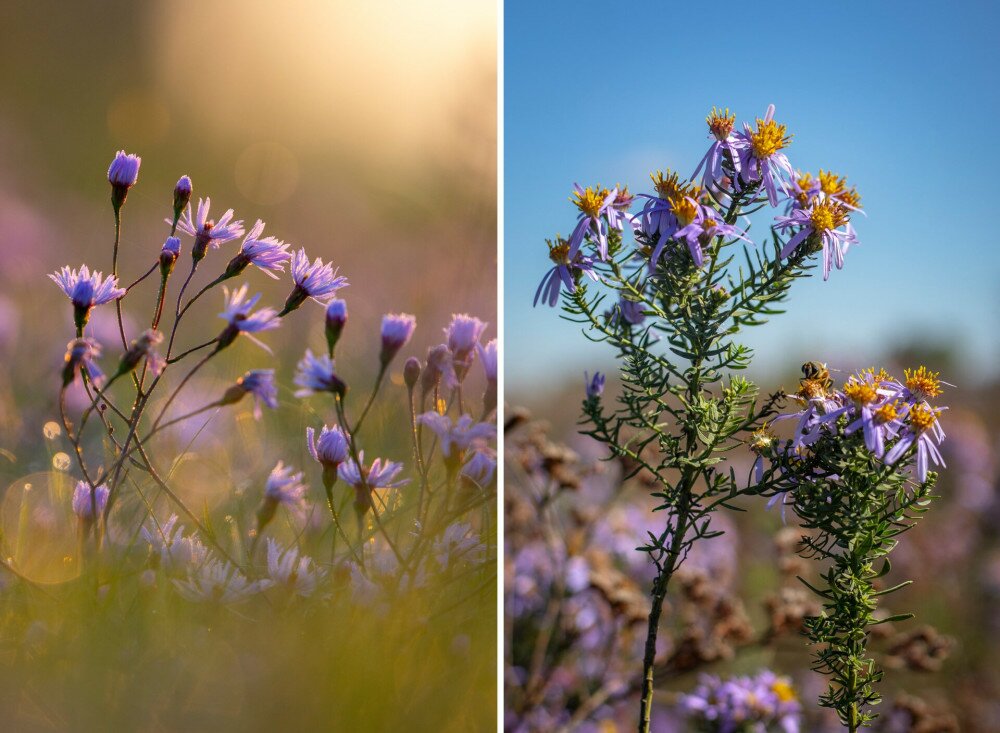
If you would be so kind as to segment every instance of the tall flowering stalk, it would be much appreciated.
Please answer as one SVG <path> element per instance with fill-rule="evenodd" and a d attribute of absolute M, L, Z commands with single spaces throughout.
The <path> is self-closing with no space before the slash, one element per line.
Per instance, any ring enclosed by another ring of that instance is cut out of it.
<path fill-rule="evenodd" d="M 575 187 L 576 204 L 581 211 L 565 256 L 554 257 L 559 277 L 548 274 L 538 292 L 552 306 L 561 281 L 564 317 L 582 324 L 587 337 L 613 346 L 620 364 L 621 392 L 613 407 L 606 402 L 603 377 L 589 378 L 583 407 L 585 431 L 632 467 L 632 475 L 642 472 L 655 484 L 661 523 L 642 548 L 655 567 L 642 669 L 639 732 L 650 731 L 657 635 L 670 581 L 695 543 L 718 535 L 712 513 L 741 496 L 761 492 L 761 486 L 748 486 L 724 463 L 730 451 L 741 445 L 761 445 L 759 430 L 776 415 L 782 395 L 759 399 L 757 387 L 738 373 L 751 364 L 752 351 L 736 340 L 743 327 L 761 325 L 775 313 L 796 279 L 807 276 L 821 254 L 826 277 L 857 241 L 848 221 L 861 206 L 854 191 L 846 203 L 843 178 L 835 195 L 817 186 L 801 193 L 793 184 L 794 172 L 785 153 L 792 138 L 774 118 L 774 107 L 737 133 L 733 115 L 714 111 L 708 118 L 711 147 L 699 166 L 705 188 L 670 171 L 653 174 L 654 193 L 639 195 L 645 202 L 640 211 L 631 213 L 631 196 L 622 203 L 621 188 Z M 750 239 L 747 216 L 772 207 L 771 236 L 755 245 Z M 616 305 L 605 311 L 602 306 L 608 299 Z"/>
<path fill-rule="evenodd" d="M 802 538 L 801 555 L 826 563 L 820 587 L 805 583 L 822 600 L 823 614 L 806 618 L 806 632 L 816 651 L 814 669 L 830 677 L 830 685 L 819 704 L 836 710 L 842 723 L 853 733 L 876 717 L 870 707 L 881 700 L 875 686 L 884 673 L 866 653 L 872 626 L 907 619 L 913 614 L 876 615 L 881 598 L 911 583 L 906 580 L 887 588 L 879 585 L 890 570 L 889 556 L 899 539 L 927 509 L 937 476 L 928 464 L 944 465 L 937 447 L 945 436 L 938 419 L 942 410 L 927 401 L 941 395 L 939 376 L 923 367 L 906 371 L 902 382 L 881 370 L 868 369 L 849 378 L 840 390 L 834 389 L 826 369 L 817 372 L 806 365 L 796 399 L 803 409 L 783 416 L 795 420 L 794 437 L 784 441 L 771 440 L 757 453 L 770 464 L 759 485 L 776 500 L 791 508 L 808 534 Z"/>

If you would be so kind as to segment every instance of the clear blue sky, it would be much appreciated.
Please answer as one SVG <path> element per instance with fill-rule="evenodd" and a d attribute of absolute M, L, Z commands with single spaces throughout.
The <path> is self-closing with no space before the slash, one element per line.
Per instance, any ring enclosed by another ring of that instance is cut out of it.
<path fill-rule="evenodd" d="M 770 102 L 795 138 L 788 152 L 793 165 L 804 170 L 833 169 L 859 188 L 869 218 L 854 221 L 862 245 L 849 251 L 846 265 L 825 283 L 818 276 L 793 287 L 788 311 L 744 340 L 757 349 L 759 368 L 814 358 L 874 361 L 893 345 L 927 341 L 949 343 L 962 351 L 964 380 L 995 375 L 1000 364 L 1000 148 L 995 139 L 1000 108 L 1000 48 L 996 36 L 1000 13 L 991 3 L 872 2 L 842 3 L 611 3 L 508 0 L 505 5 L 505 288 L 507 389 L 516 396 L 609 364 L 607 346 L 590 344 L 553 309 L 530 307 L 533 293 L 548 264 L 543 238 L 572 230 L 575 210 L 567 200 L 573 183 L 627 183 L 633 192 L 649 192 L 649 171 L 668 166 L 690 174 L 708 145 L 704 117 L 713 105 L 728 106 L 741 120 L 761 115 Z"/>

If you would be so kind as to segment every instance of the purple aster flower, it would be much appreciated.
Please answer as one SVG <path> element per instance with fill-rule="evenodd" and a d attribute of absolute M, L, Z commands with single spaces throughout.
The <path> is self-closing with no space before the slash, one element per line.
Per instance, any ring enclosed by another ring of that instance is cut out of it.
<path fill-rule="evenodd" d="M 719 218 L 718 212 L 710 207 L 697 204 L 693 199 L 688 198 L 686 202 L 688 206 L 682 208 L 686 209 L 693 206 L 694 217 L 685 224 L 683 219 L 679 220 L 682 225 L 673 235 L 675 239 L 686 243 L 696 267 L 701 268 L 705 262 L 702 250 L 702 243 L 707 243 L 716 236 L 724 236 L 736 238 L 752 244 L 743 231 L 732 225 L 727 224 Z"/>
<path fill-rule="evenodd" d="M 691 720 L 712 730 L 734 733 L 739 730 L 768 730 L 779 729 L 784 733 L 799 733 L 801 709 L 794 690 L 787 678 L 777 676 L 767 669 L 752 677 L 735 677 L 726 681 L 712 675 L 702 675 L 696 688 L 691 693 L 681 695 L 679 709 Z"/>
<path fill-rule="evenodd" d="M 487 446 L 483 445 L 474 449 L 471 455 L 463 466 L 460 472 L 461 477 L 480 487 L 487 487 L 493 479 L 496 470 L 497 456 L 495 451 Z"/>
<path fill-rule="evenodd" d="M 312 559 L 304 555 L 300 556 L 298 548 L 282 549 L 274 539 L 268 537 L 267 554 L 268 575 L 274 586 L 283 588 L 303 597 L 308 597 L 314 594 L 319 584 L 325 577 L 326 573 L 317 567 Z"/>
<path fill-rule="evenodd" d="M 477 344 L 477 349 L 484 372 L 484 376 L 488 382 L 496 383 L 498 376 L 498 346 L 497 339 L 492 339 L 484 346 Z"/>
<path fill-rule="evenodd" d="M 205 545 L 193 535 L 184 537 L 184 526 L 178 523 L 180 518 L 173 513 L 162 525 L 151 519 L 140 531 L 142 538 L 147 542 L 154 557 L 159 566 L 168 572 L 184 571 L 200 565 L 208 559 L 208 551 Z"/>
<path fill-rule="evenodd" d="M 294 284 L 294 288 L 286 300 L 285 306 L 279 315 L 284 315 L 296 309 L 309 297 L 324 305 L 340 288 L 348 286 L 347 277 L 337 276 L 338 271 L 329 263 L 324 264 L 321 258 L 316 258 L 311 265 L 304 248 L 292 253 L 291 264 L 291 273 Z"/>
<path fill-rule="evenodd" d="M 416 327 L 416 320 L 414 316 L 409 314 L 387 314 L 382 317 L 381 332 L 381 344 L 380 361 L 383 367 L 387 366 L 402 347 L 408 343 Z"/>
<path fill-rule="evenodd" d="M 441 569 L 445 570 L 459 561 L 473 561 L 481 559 L 487 550 L 469 523 L 457 522 L 448 526 L 442 534 L 434 543 L 433 549 L 436 560 Z"/>
<path fill-rule="evenodd" d="M 99 343 L 91 338 L 77 338 L 67 344 L 67 350 L 65 356 L 65 364 L 63 370 L 63 388 L 67 387 L 71 384 L 82 369 L 86 369 L 90 380 L 95 384 L 100 385 L 104 377 L 103 373 L 95 361 L 101 354 L 102 349 Z"/>
<path fill-rule="evenodd" d="M 456 362 L 466 362 L 473 353 L 487 324 L 479 319 L 467 314 L 453 314 L 451 322 L 444 330 L 447 337 L 448 346 L 451 351 Z"/>
<path fill-rule="evenodd" d="M 425 367 L 421 376 L 421 400 L 423 401 L 429 393 L 438 389 L 443 381 L 446 388 L 452 387 L 458 383 L 454 368 L 454 361 L 451 350 L 446 344 L 441 344 L 428 349 Z"/>
<path fill-rule="evenodd" d="M 780 151 L 790 143 L 791 138 L 786 133 L 786 126 L 774 122 L 773 117 L 775 109 L 773 104 L 768 107 L 764 119 L 756 118 L 756 129 L 752 130 L 748 123 L 744 123 L 744 132 L 738 134 L 741 157 L 741 172 L 740 179 L 748 183 L 759 181 L 766 192 L 771 206 L 778 206 L 778 190 L 787 193 L 788 185 L 785 179 L 794 177 L 794 172 L 786 155 Z"/>
<path fill-rule="evenodd" d="M 253 265 L 260 269 L 267 275 L 274 279 L 279 279 L 275 272 L 284 272 L 284 263 L 290 259 L 291 255 L 287 250 L 289 245 L 272 236 L 261 237 L 265 224 L 259 218 L 244 239 L 239 252 L 229 263 L 223 277 L 235 277 L 244 271 L 249 265 Z"/>
<path fill-rule="evenodd" d="M 339 339 L 347 320 L 348 316 L 346 301 L 336 298 L 329 301 L 326 308 L 325 319 L 325 333 L 328 345 L 329 352 L 332 354 Z"/>
<path fill-rule="evenodd" d="M 187 580 L 174 580 L 175 587 L 182 597 L 193 602 L 227 605 L 243 601 L 269 587 L 273 581 L 267 580 L 250 581 L 241 571 L 230 564 L 215 559 L 190 568 Z"/>
<path fill-rule="evenodd" d="M 569 238 L 570 252 L 570 259 L 573 260 L 580 249 L 585 238 L 589 236 L 596 240 L 600 259 L 608 260 L 608 228 L 623 229 L 624 214 L 613 206 L 618 194 L 617 188 L 609 192 L 599 186 L 595 188 L 583 188 L 574 183 L 574 194 L 570 200 L 580 211 L 577 224 Z"/>
<path fill-rule="evenodd" d="M 626 324 L 635 326 L 640 325 L 645 321 L 646 317 L 643 304 L 637 301 L 631 300 L 622 295 L 615 306 L 605 312 L 605 316 L 611 325 L 616 325 L 623 321 Z"/>
<path fill-rule="evenodd" d="M 143 358 L 147 359 L 148 366 L 154 376 L 159 375 L 162 371 L 166 363 L 162 356 L 156 351 L 156 347 L 163 341 L 163 336 L 160 332 L 153 329 L 146 329 L 137 339 L 133 340 L 129 348 L 123 356 L 118 369 L 119 375 L 133 371 Z"/>
<path fill-rule="evenodd" d="M 785 259 L 797 248 L 806 243 L 814 235 L 819 237 L 822 247 L 823 269 L 823 277 L 826 281 L 834 264 L 838 269 L 842 269 L 846 252 L 851 245 L 858 243 L 850 223 L 848 209 L 838 201 L 828 198 L 814 198 L 812 203 L 805 209 L 793 209 L 789 215 L 776 217 L 775 229 L 781 231 L 789 229 L 797 229 L 782 249 L 780 256 Z"/>
<path fill-rule="evenodd" d="M 311 456 L 318 462 L 335 469 L 349 458 L 350 449 L 348 436 L 340 426 L 329 427 L 324 425 L 317 439 L 313 427 L 306 428 L 306 443 Z"/>
<path fill-rule="evenodd" d="M 303 472 L 294 473 L 294 469 L 290 466 L 286 466 L 280 460 L 270 474 L 265 485 L 265 499 L 276 504 L 283 504 L 294 506 L 301 505 L 304 500 L 306 492 L 306 486 L 302 482 Z"/>
<path fill-rule="evenodd" d="M 302 388 L 295 393 L 295 397 L 304 397 L 321 392 L 330 392 L 341 395 L 347 387 L 336 374 L 334 368 L 334 361 L 327 355 L 314 356 L 311 350 L 307 349 L 303 358 L 298 364 L 298 370 L 293 382 Z"/>
<path fill-rule="evenodd" d="M 210 208 L 210 198 L 199 199 L 196 215 L 193 218 L 190 203 L 177 223 L 177 228 L 195 239 L 192 255 L 195 263 L 203 259 L 209 247 L 216 248 L 221 244 L 241 237 L 244 233 L 242 220 L 233 221 L 234 213 L 233 209 L 228 209 L 217 222 L 207 219 Z M 172 220 L 164 219 L 168 224 L 172 224 Z"/>
<path fill-rule="evenodd" d="M 263 308 L 254 313 L 252 309 L 260 299 L 260 294 L 247 298 L 248 286 L 245 284 L 231 292 L 224 286 L 224 295 L 226 303 L 225 310 L 218 315 L 229 323 L 218 339 L 217 350 L 224 348 L 231 344 L 240 333 L 250 334 L 273 329 L 281 326 L 276 311 L 272 308 Z M 254 337 L 250 336 L 251 340 L 270 354 L 271 350 L 264 344 Z"/>
<path fill-rule="evenodd" d="M 341 463 L 338 470 L 340 478 L 347 484 L 356 488 L 361 488 L 364 483 L 372 490 L 397 488 L 409 483 L 409 479 L 397 480 L 396 478 L 404 467 L 402 463 L 376 458 L 369 467 L 364 468 L 364 451 L 359 451 L 359 457 L 362 467 L 360 471 L 357 462 L 350 460 Z M 362 470 L 364 474 L 364 481 L 362 481 Z"/>
<path fill-rule="evenodd" d="M 233 404 L 240 401 L 246 394 L 252 394 L 254 401 L 253 415 L 258 421 L 262 415 L 262 405 L 266 406 L 271 409 L 277 409 L 278 405 L 277 396 L 278 392 L 273 369 L 257 369 L 248 371 L 236 381 L 236 384 L 229 388 L 220 401 L 222 405 Z"/>
<path fill-rule="evenodd" d="M 917 472 L 920 483 L 926 481 L 930 462 L 943 467 L 945 463 L 937 447 L 943 440 L 945 436 L 937 418 L 943 408 L 933 408 L 924 403 L 911 406 L 906 425 L 898 441 L 887 453 L 884 460 L 887 465 L 894 465 L 915 443 L 917 450 Z"/>
<path fill-rule="evenodd" d="M 649 269 L 652 274 L 669 239 L 682 227 L 693 221 L 698 209 L 697 201 L 701 194 L 701 189 L 694 183 L 680 180 L 678 174 L 669 170 L 665 172 L 659 171 L 650 175 L 656 191 L 656 196 L 643 195 L 647 200 L 638 218 L 638 230 L 651 242 L 655 242 L 649 257 Z"/>
<path fill-rule="evenodd" d="M 448 415 L 442 415 L 435 411 L 429 411 L 418 416 L 418 422 L 427 426 L 435 433 L 440 441 L 442 456 L 448 461 L 460 463 L 464 458 L 465 451 L 476 441 L 490 440 L 496 438 L 496 428 L 493 424 L 485 422 L 478 422 L 468 415 L 462 415 L 455 423 Z"/>
<path fill-rule="evenodd" d="M 74 320 L 77 328 L 80 332 L 88 321 L 92 307 L 102 305 L 125 295 L 126 289 L 118 287 L 118 279 L 114 276 L 103 277 L 103 273 L 96 271 L 92 273 L 86 265 L 81 265 L 78 271 L 65 266 L 59 271 L 49 275 L 50 279 L 57 284 L 70 299 L 74 307 Z"/>
<path fill-rule="evenodd" d="M 79 481 L 75 487 L 72 499 L 72 510 L 80 519 L 89 522 L 94 520 L 98 516 L 103 513 L 107 503 L 110 491 L 106 484 L 97 485 L 93 490 L 85 481 Z"/>
<path fill-rule="evenodd" d="M 714 107 L 706 119 L 709 129 L 709 137 L 714 140 L 708 150 L 699 163 L 691 178 L 696 179 L 704 167 L 704 175 L 702 181 L 702 185 L 707 188 L 724 178 L 723 162 L 729 162 L 737 175 L 741 169 L 741 148 L 745 147 L 745 143 L 732 133 L 735 123 L 735 115 L 730 114 L 728 108 L 723 112 Z"/>
<path fill-rule="evenodd" d="M 596 371 L 591 379 L 585 371 L 585 391 L 588 399 L 595 399 L 601 396 L 604 390 L 606 379 L 605 375 Z"/>
<path fill-rule="evenodd" d="M 593 280 L 598 281 L 598 277 L 594 270 L 594 260 L 579 251 L 570 257 L 571 248 L 568 242 L 559 238 L 554 242 L 548 242 L 549 250 L 549 256 L 554 265 L 545 275 L 539 285 L 534 298 L 533 306 L 537 306 L 540 299 L 552 308 L 557 304 L 562 286 L 565 286 L 568 292 L 572 293 L 576 292 L 576 278 L 578 273 L 585 274 Z"/>
<path fill-rule="evenodd" d="M 119 150 L 108 169 L 108 180 L 112 187 L 112 204 L 116 211 L 124 204 L 129 189 L 136 184 L 142 158 L 132 154 L 126 154 L 124 150 Z"/>

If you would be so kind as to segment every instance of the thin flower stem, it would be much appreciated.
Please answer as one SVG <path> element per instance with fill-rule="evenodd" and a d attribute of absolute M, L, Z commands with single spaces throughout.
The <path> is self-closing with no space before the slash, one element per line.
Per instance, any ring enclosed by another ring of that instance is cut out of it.
<path fill-rule="evenodd" d="M 125 288 L 126 293 L 130 292 L 133 288 L 140 284 L 152 274 L 159 267 L 158 261 L 147 271 L 137 279 L 130 284 Z"/>
<path fill-rule="evenodd" d="M 115 231 L 114 238 L 112 272 L 112 276 L 117 279 L 118 275 L 118 260 L 121 230 L 121 206 L 114 206 Z M 121 298 L 115 298 L 115 306 L 118 326 L 123 348 L 128 350 L 128 342 L 124 330 Z"/>
<path fill-rule="evenodd" d="M 167 364 L 173 364 L 181 360 L 185 357 L 197 351 L 212 345 L 218 341 L 218 336 L 208 341 L 185 351 L 181 354 L 168 360 Z"/>
<path fill-rule="evenodd" d="M 382 364 L 378 372 L 372 391 L 366 404 L 355 426 L 355 431 L 360 431 L 362 425 L 367 415 L 375 400 L 387 369 L 387 364 Z"/>

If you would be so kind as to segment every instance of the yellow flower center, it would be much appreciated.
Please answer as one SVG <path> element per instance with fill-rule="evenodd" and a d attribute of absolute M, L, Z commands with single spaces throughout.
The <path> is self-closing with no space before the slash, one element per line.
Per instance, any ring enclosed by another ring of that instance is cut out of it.
<path fill-rule="evenodd" d="M 875 410 L 874 415 L 874 419 L 877 424 L 885 424 L 898 418 L 898 411 L 897 409 L 898 403 L 888 403 Z"/>
<path fill-rule="evenodd" d="M 697 212 L 697 206 L 693 199 L 686 197 L 684 198 L 674 198 L 670 199 L 672 210 L 679 223 L 683 226 L 689 224 L 695 219 Z"/>
<path fill-rule="evenodd" d="M 810 188 L 812 184 L 813 179 L 811 174 L 807 172 L 808 173 L 800 173 L 797 179 L 797 183 L 798 187 L 804 191 Z"/>
<path fill-rule="evenodd" d="M 918 404 L 913 407 L 910 412 L 910 424 L 914 431 L 920 433 L 924 432 L 932 427 L 937 420 L 936 411 L 924 404 Z"/>
<path fill-rule="evenodd" d="M 560 239 L 555 243 L 549 243 L 549 257 L 556 265 L 569 265 L 569 258 L 570 244 L 564 240 Z"/>
<path fill-rule="evenodd" d="M 754 156 L 759 159 L 764 159 L 768 158 L 788 145 L 790 141 L 790 137 L 786 135 L 786 126 L 771 120 L 766 122 L 760 118 L 756 118 L 757 129 L 750 134 L 750 141 Z"/>
<path fill-rule="evenodd" d="M 821 191 L 828 195 L 835 195 L 840 193 L 845 190 L 846 179 L 831 172 L 825 172 L 821 169 L 819 172 L 819 178 Z"/>
<path fill-rule="evenodd" d="M 866 405 L 875 401 L 878 395 L 876 389 L 873 385 L 866 382 L 852 380 L 844 385 L 843 391 L 845 396 L 859 405 Z"/>
<path fill-rule="evenodd" d="M 932 372 L 928 370 L 924 366 L 920 366 L 917 370 L 912 370 L 908 369 L 904 370 L 905 380 L 906 387 L 912 392 L 916 394 L 928 397 L 938 397 L 942 392 L 939 379 L 939 372 Z"/>
<path fill-rule="evenodd" d="M 813 208 L 810 215 L 810 222 L 814 230 L 818 232 L 829 231 L 835 229 L 845 223 L 848 219 L 845 209 L 840 204 L 830 200 L 826 200 L 816 204 Z"/>
<path fill-rule="evenodd" d="M 599 186 L 595 188 L 588 187 L 582 191 L 574 191 L 574 196 L 570 199 L 572 203 L 578 207 L 581 212 L 590 217 L 595 218 L 600 214 L 603 203 L 609 192 Z"/>
<path fill-rule="evenodd" d="M 731 133 L 735 123 L 736 118 L 735 114 L 730 114 L 728 108 L 723 112 L 714 107 L 706 119 L 709 129 L 712 135 L 719 141 L 725 141 Z"/>
<path fill-rule="evenodd" d="M 855 209 L 861 209 L 861 197 L 854 188 L 849 190 L 845 190 L 838 194 L 838 198 L 846 204 Z"/>
<path fill-rule="evenodd" d="M 782 678 L 775 681 L 771 687 L 772 692 L 778 697 L 781 702 L 788 702 L 796 699 L 796 694 L 793 687 L 787 680 Z"/>

